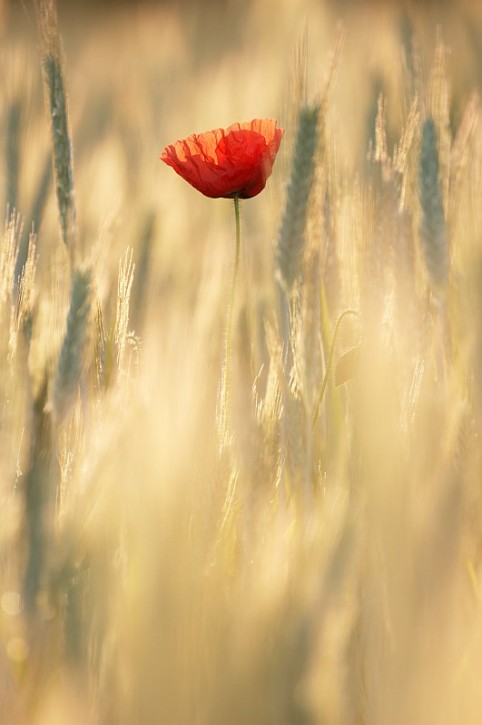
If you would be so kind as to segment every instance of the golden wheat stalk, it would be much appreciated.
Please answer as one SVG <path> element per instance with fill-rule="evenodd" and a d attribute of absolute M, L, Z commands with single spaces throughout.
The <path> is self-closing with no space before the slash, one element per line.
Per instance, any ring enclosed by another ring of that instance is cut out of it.
<path fill-rule="evenodd" d="M 7 113 L 5 136 L 6 174 L 7 187 L 6 198 L 8 208 L 12 211 L 17 208 L 18 200 L 18 190 L 20 159 L 20 132 L 22 116 L 22 104 L 19 98 L 14 98 L 9 105 Z"/>
<path fill-rule="evenodd" d="M 119 376 L 126 374 L 125 363 L 125 354 L 128 337 L 128 329 L 130 309 L 130 299 L 134 276 L 135 264 L 133 261 L 133 252 L 132 248 L 128 248 L 120 261 L 119 268 L 115 330 L 115 340 L 117 352 L 117 367 Z"/>

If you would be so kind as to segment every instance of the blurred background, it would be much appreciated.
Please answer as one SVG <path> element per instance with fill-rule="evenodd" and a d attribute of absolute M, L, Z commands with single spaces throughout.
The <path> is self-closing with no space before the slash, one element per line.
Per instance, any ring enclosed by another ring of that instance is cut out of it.
<path fill-rule="evenodd" d="M 479 724 L 481 720 L 482 565 L 480 477 L 482 306 L 480 90 L 482 86 L 482 3 L 478 0 L 382 2 L 353 0 L 166 0 L 162 2 L 59 1 L 59 20 L 71 131 L 80 259 L 93 271 L 90 363 L 64 427 L 49 431 L 51 407 L 33 396 L 36 381 L 55 378 L 72 293 L 66 251 L 60 237 L 52 167 L 52 140 L 43 89 L 41 55 L 34 5 L 30 0 L 0 0 L 0 211 L 6 227 L 0 260 L 0 507 L 0 677 L 0 722 L 25 725 L 319 725 Z M 235 309 L 233 435 L 220 446 L 217 412 L 234 238 L 233 203 L 204 198 L 158 159 L 166 145 L 187 135 L 258 117 L 274 117 L 286 132 L 266 191 L 241 205 L 242 259 Z M 312 196 L 307 214 L 305 266 L 289 342 L 277 337 L 274 257 L 288 188 L 300 106 L 322 100 Z M 426 108 L 432 109 L 441 138 L 440 163 L 453 259 L 447 322 L 431 297 L 419 236 L 419 149 Z M 25 557 L 34 540 L 25 521 L 25 481 L 35 468 L 35 436 L 40 426 L 61 474 L 52 528 L 38 526 L 47 551 L 33 611 L 23 609 Z M 336 355 L 354 347 L 366 321 L 366 357 L 356 384 L 330 388 L 313 435 L 309 405 L 318 396 L 337 313 L 352 307 L 361 319 L 343 328 Z M 283 378 L 281 344 L 292 344 L 302 363 L 313 353 L 312 376 Z M 13 282 L 17 240 L 23 265 L 32 227 L 37 234 L 20 306 Z M 314 486 L 308 508 L 285 460 L 298 457 L 296 474 Z M 28 322 L 24 349 L 16 317 L 23 304 Z M 319 300 L 331 284 L 335 304 L 328 313 Z M 444 324 L 450 328 L 454 345 L 446 345 Z M 283 438 L 286 418 L 293 434 Z"/>

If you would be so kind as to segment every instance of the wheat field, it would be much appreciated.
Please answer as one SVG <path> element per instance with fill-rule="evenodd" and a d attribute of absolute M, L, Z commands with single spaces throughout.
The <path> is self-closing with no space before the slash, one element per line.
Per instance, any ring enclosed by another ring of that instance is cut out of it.
<path fill-rule="evenodd" d="M 384 3 L 293 0 L 77 4 L 51 0 L 17 3 L 0 2 L 1 253 L 0 259 L 0 724 L 15 725 L 479 725 L 482 720 L 482 172 L 482 12 L 477 1 Z M 232 295 L 235 225 L 232 200 L 205 198 L 160 162 L 161 149 L 176 138 L 254 118 L 276 118 L 285 133 L 271 177 L 259 196 L 241 201 L 241 255 L 236 287 Z"/>

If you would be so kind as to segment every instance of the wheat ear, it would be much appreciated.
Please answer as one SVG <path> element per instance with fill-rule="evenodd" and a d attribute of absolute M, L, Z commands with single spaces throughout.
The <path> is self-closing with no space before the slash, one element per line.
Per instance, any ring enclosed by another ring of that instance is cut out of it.
<path fill-rule="evenodd" d="M 86 363 L 86 355 L 88 348 L 91 334 L 90 323 L 92 304 L 92 271 L 88 268 L 77 270 L 74 275 L 66 331 L 62 344 L 54 380 L 52 401 L 56 424 L 63 420 L 74 400 Z"/>
<path fill-rule="evenodd" d="M 315 154 L 318 138 L 318 128 L 319 104 L 302 106 L 299 114 L 297 134 L 285 208 L 279 233 L 277 252 L 277 261 L 279 274 L 281 281 L 287 292 L 291 292 L 294 282 L 300 274 L 309 197 L 313 179 L 315 164 Z"/>
<path fill-rule="evenodd" d="M 64 64 L 62 57 L 55 0 L 35 0 L 36 15 L 41 38 L 42 61 L 44 73 L 44 84 L 51 127 L 56 192 L 62 239 L 68 250 L 72 274 L 75 267 L 77 239 L 77 232 L 74 185 L 72 143 L 69 124 L 68 103 L 65 82 Z"/>
<path fill-rule="evenodd" d="M 429 279 L 434 292 L 439 293 L 445 288 L 448 279 L 449 265 L 449 247 L 439 175 L 439 159 L 436 128 L 433 118 L 428 116 L 423 123 L 419 159 L 419 194 L 421 211 L 420 226 L 420 238 Z"/>

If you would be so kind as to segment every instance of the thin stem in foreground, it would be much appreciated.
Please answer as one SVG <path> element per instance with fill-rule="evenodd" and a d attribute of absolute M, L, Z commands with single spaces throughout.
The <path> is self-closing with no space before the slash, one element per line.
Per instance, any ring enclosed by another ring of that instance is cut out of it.
<path fill-rule="evenodd" d="M 329 353 L 325 374 L 314 410 L 312 417 L 312 426 L 314 427 L 318 418 L 320 409 L 326 389 L 331 371 L 336 342 L 341 322 L 346 316 L 351 315 L 357 316 L 357 312 L 354 310 L 348 309 L 341 313 L 337 320 Z"/>

